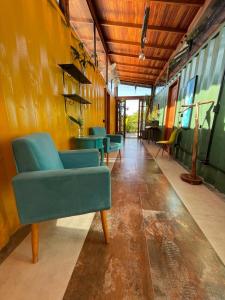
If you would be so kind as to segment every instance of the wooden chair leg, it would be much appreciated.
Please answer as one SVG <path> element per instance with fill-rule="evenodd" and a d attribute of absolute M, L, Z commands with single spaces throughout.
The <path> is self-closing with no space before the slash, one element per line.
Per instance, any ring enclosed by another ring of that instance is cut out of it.
<path fill-rule="evenodd" d="M 159 149 L 155 157 L 156 159 L 158 155 L 162 149 L 160 146 Z"/>
<path fill-rule="evenodd" d="M 165 145 L 163 145 L 162 152 L 162 158 L 165 150 Z"/>
<path fill-rule="evenodd" d="M 109 236 L 108 227 L 107 220 L 106 211 L 104 210 L 102 211 L 100 211 L 101 217 L 102 226 L 104 234 L 105 239 L 105 243 L 108 244 L 109 242 Z"/>
<path fill-rule="evenodd" d="M 171 160 L 172 158 L 171 151 L 171 147 L 172 146 L 168 145 L 168 159 Z"/>
<path fill-rule="evenodd" d="M 107 161 L 107 165 L 109 165 L 109 153 L 107 153 L 106 156 Z"/>
<path fill-rule="evenodd" d="M 119 148 L 119 155 L 120 161 L 122 157 L 121 154 L 121 150 Z"/>
<path fill-rule="evenodd" d="M 32 259 L 33 263 L 36 263 L 38 260 L 39 241 L 39 228 L 38 224 L 32 224 L 31 227 L 31 232 L 32 248 Z"/>

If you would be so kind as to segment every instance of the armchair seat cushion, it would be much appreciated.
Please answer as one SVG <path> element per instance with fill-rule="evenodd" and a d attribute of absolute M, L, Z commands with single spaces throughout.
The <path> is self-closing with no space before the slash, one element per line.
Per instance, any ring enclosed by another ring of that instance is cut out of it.
<path fill-rule="evenodd" d="M 105 128 L 101 127 L 93 127 L 89 129 L 90 135 L 93 135 L 100 136 L 104 137 L 104 152 L 107 153 L 114 152 L 119 150 L 122 148 L 123 136 L 119 134 L 106 134 L 106 132 Z"/>
<path fill-rule="evenodd" d="M 112 142 L 110 143 L 109 152 L 113 152 L 117 151 L 121 148 L 121 144 L 119 143 L 114 143 Z"/>

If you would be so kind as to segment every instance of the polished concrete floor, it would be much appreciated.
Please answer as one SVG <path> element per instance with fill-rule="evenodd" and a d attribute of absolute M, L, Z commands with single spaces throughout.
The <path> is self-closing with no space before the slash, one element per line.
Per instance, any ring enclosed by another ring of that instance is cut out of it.
<path fill-rule="evenodd" d="M 99 215 L 90 214 L 85 216 L 61 219 L 56 221 L 43 223 L 41 231 L 41 254 L 39 263 L 35 265 L 30 264 L 30 236 L 24 239 L 0 266 L 0 299 L 87 299 L 224 299 L 225 291 L 225 269 L 221 257 L 209 241 L 208 235 L 203 233 L 202 228 L 208 226 L 205 221 L 196 222 L 196 215 L 203 211 L 209 212 L 209 206 L 213 212 L 213 206 L 210 199 L 214 199 L 215 209 L 219 211 L 222 218 L 225 211 L 223 199 L 204 186 L 193 191 L 192 187 L 183 185 L 178 181 L 181 168 L 176 162 L 161 157 L 156 162 L 152 156 L 155 150 L 154 146 L 145 145 L 134 139 L 127 139 L 124 147 L 122 160 L 117 159 L 112 170 L 112 200 L 113 206 L 108 215 L 110 231 L 110 244 L 106 246 L 103 242 L 103 237 Z M 209 236 L 216 235 L 217 239 L 223 240 L 225 234 L 219 231 L 217 235 L 214 228 Z M 111 158 L 111 168 L 115 158 Z M 199 194 L 200 205 L 196 200 Z"/>
<path fill-rule="evenodd" d="M 111 235 L 110 245 L 106 247 L 101 242 L 101 228 L 99 224 L 99 217 L 95 217 L 72 275 L 64 297 L 65 300 L 76 299 L 223 299 L 225 292 L 225 267 L 215 251 L 161 170 L 156 162 L 142 144 L 136 140 L 128 139 L 125 144 L 122 162 L 116 160 L 112 173 L 112 195 L 113 207 L 109 213 L 109 219 Z"/>

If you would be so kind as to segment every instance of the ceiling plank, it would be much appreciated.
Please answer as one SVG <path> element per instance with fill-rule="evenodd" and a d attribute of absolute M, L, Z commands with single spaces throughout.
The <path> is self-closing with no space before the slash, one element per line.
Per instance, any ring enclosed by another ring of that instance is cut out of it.
<path fill-rule="evenodd" d="M 154 67 L 147 65 L 132 64 L 119 62 L 115 62 L 117 66 L 118 65 L 131 67 L 135 67 L 147 69 L 158 70 L 160 71 L 164 68 L 160 67 Z"/>
<path fill-rule="evenodd" d="M 93 37 L 83 36 L 79 36 L 80 39 L 85 42 L 90 42 L 88 41 L 93 42 Z M 101 39 L 98 37 L 96 37 L 96 42 L 101 42 Z"/>
<path fill-rule="evenodd" d="M 139 54 L 134 54 L 124 53 L 109 51 L 108 54 L 111 55 L 119 56 L 130 57 L 139 59 L 138 58 Z M 145 56 L 145 60 L 152 60 L 156 61 L 167 62 L 168 58 L 164 58 L 149 56 Z"/>
<path fill-rule="evenodd" d="M 131 70 L 126 68 L 126 69 L 121 68 L 117 66 L 116 70 L 117 69 L 119 71 L 123 72 L 127 72 L 141 74 L 145 75 L 146 74 L 151 75 L 158 76 L 158 75 L 160 71 L 161 70 L 153 70 L 150 68 L 146 69 L 146 71 L 142 70 L 136 70 L 132 68 Z M 154 71 L 154 73 L 152 72 L 150 71 Z M 149 71 L 151 72 L 146 72 Z"/>
<path fill-rule="evenodd" d="M 119 22 L 115 22 L 104 20 L 105 21 L 100 21 L 100 23 L 102 26 L 113 27 L 122 27 L 131 28 L 142 29 L 142 24 L 129 23 Z M 186 32 L 186 30 L 177 28 L 162 26 L 160 26 L 148 25 L 148 30 L 163 32 L 169 32 L 179 34 L 185 34 Z M 89 1 L 91 0 L 86 0 Z"/>
<path fill-rule="evenodd" d="M 174 5 L 182 5 L 196 7 L 201 7 L 203 5 L 205 1 L 203 0 L 201 0 L 194 2 L 186 0 L 151 0 L 151 3 L 158 3 Z"/>
<path fill-rule="evenodd" d="M 135 82 L 126 80 L 122 80 L 120 81 L 121 83 L 122 84 L 136 86 L 138 86 L 150 88 L 152 87 L 152 84 L 150 83 L 151 84 L 147 83 L 143 83 Z M 126 98 L 126 97 L 127 96 L 123 97 Z"/>
<path fill-rule="evenodd" d="M 140 42 L 135 42 L 123 40 L 118 40 L 110 39 L 106 41 L 106 43 L 111 44 L 117 44 L 128 45 L 139 46 L 140 48 Z M 149 43 L 145 43 L 145 48 L 159 49 L 168 50 L 174 50 L 177 48 L 172 46 L 155 45 Z"/>
<path fill-rule="evenodd" d="M 157 77 L 158 75 L 157 74 L 140 72 L 126 70 L 118 69 L 117 67 L 117 71 L 122 72 L 128 73 L 131 74 L 129 73 L 134 74 L 138 74 L 148 76 L 146 75 L 153 77 Z"/>

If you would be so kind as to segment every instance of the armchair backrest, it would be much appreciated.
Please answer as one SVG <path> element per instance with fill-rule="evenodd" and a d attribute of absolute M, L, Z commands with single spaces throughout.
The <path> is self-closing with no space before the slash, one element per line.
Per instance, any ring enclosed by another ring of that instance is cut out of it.
<path fill-rule="evenodd" d="M 64 169 L 62 162 L 60 158 L 57 150 L 51 137 L 48 133 L 35 133 L 30 135 L 29 135 L 13 140 L 12 145 L 15 159 L 18 173 L 19 172 L 37 171 L 44 170 Z"/>
<path fill-rule="evenodd" d="M 171 145 L 175 143 L 177 135 L 179 131 L 179 130 L 180 129 L 177 128 L 173 129 L 173 130 L 170 136 L 168 143 Z"/>
<path fill-rule="evenodd" d="M 106 129 L 103 127 L 91 127 L 89 130 L 90 135 L 107 136 L 106 135 Z"/>

